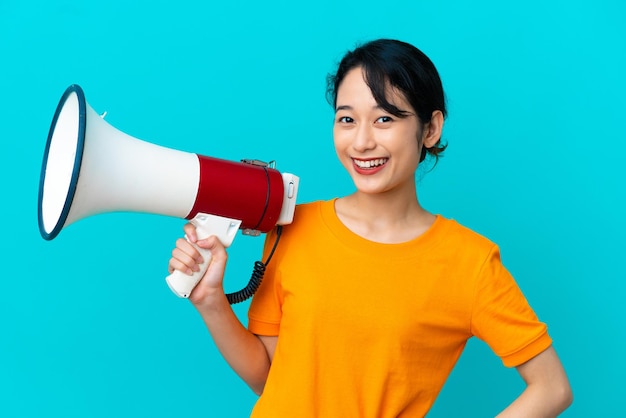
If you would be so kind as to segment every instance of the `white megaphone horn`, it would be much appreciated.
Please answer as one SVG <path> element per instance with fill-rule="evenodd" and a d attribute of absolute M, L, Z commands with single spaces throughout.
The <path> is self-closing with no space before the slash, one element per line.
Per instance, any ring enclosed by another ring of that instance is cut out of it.
<path fill-rule="evenodd" d="M 78 85 L 71 85 L 64 93 L 56 109 L 47 140 L 40 179 L 38 206 L 38 217 L 40 233 L 45 240 L 52 240 L 68 225 L 86 217 L 101 213 L 125 211 L 158 214 L 188 219 L 196 225 L 199 239 L 214 234 L 228 247 L 239 229 L 251 235 L 268 232 L 277 225 L 289 224 L 293 221 L 299 179 L 295 175 L 279 172 L 271 166 L 255 161 L 233 162 L 167 148 L 149 143 L 127 135 L 111 126 L 87 104 L 83 91 Z M 188 297 L 208 266 L 210 259 L 209 251 L 200 249 L 205 260 L 200 271 L 191 276 L 176 271 L 166 278 L 168 285 L 179 297 Z M 255 288 L 228 298 L 232 303 L 244 300 L 254 292 Z"/>

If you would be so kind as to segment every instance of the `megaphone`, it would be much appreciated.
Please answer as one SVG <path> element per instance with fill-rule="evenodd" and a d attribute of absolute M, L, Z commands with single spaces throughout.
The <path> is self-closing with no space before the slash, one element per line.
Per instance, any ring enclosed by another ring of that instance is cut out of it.
<path fill-rule="evenodd" d="M 252 159 L 235 162 L 167 148 L 137 139 L 118 130 L 109 124 L 88 105 L 81 87 L 74 84 L 67 88 L 58 104 L 49 130 L 40 177 L 38 208 L 39 231 L 44 239 L 52 240 L 67 226 L 81 219 L 101 213 L 126 211 L 157 214 L 187 219 L 196 225 L 199 239 L 215 234 L 226 247 L 230 245 L 238 230 L 250 235 L 258 235 L 269 231 L 278 225 L 292 223 L 299 182 L 298 176 L 288 173 L 281 173 L 272 166 Z M 177 271 L 166 278 L 169 288 L 180 297 L 187 298 L 208 267 L 211 258 L 208 251 L 200 249 L 205 260 L 199 271 L 190 276 Z M 247 288 L 243 295 L 239 292 L 233 303 L 250 296 L 256 290 Z"/>

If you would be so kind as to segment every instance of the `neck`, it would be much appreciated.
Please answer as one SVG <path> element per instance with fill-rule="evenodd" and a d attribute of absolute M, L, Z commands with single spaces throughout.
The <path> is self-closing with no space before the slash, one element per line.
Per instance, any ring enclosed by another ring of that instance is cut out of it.
<path fill-rule="evenodd" d="M 412 188 L 411 192 L 371 194 L 356 192 L 351 195 L 336 200 L 335 208 L 337 215 L 344 225 L 358 235 L 373 241 L 385 243 L 394 243 L 405 242 L 417 237 L 427 230 L 434 221 L 435 217 L 422 208 L 418 200 L 416 191 Z"/>

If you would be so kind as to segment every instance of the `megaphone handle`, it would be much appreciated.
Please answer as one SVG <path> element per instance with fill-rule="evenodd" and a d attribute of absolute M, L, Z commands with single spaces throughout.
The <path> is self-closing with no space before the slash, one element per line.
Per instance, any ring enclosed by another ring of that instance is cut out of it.
<path fill-rule="evenodd" d="M 199 266 L 199 271 L 195 272 L 191 275 L 188 275 L 178 270 L 176 270 L 166 278 L 166 281 L 171 290 L 178 296 L 182 298 L 188 298 L 190 294 L 197 284 L 200 281 L 207 269 L 212 257 L 210 251 L 203 249 L 196 245 L 192 244 L 200 253 L 205 261 Z"/>
<path fill-rule="evenodd" d="M 198 239 L 203 239 L 213 235 L 217 236 L 225 247 L 229 247 L 241 223 L 239 220 L 212 215 L 200 213 L 190 222 L 196 227 L 196 232 Z M 178 296 L 182 298 L 188 298 L 193 289 L 201 279 L 209 266 L 211 259 L 211 252 L 191 243 L 202 256 L 204 261 L 199 267 L 199 271 L 195 272 L 190 276 L 176 269 L 171 275 L 167 276 L 166 281 L 171 290 Z"/>

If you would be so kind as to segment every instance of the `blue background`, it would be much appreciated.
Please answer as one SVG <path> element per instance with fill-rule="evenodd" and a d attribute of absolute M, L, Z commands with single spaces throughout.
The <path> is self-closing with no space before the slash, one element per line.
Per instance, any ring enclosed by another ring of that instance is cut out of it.
<path fill-rule="evenodd" d="M 86 417 L 247 416 L 256 398 L 222 361 L 192 305 L 173 296 L 164 282 L 170 250 L 182 231 L 182 220 L 155 215 L 111 214 L 88 218 L 67 228 L 51 243 L 40 238 L 36 215 L 39 174 L 48 127 L 58 100 L 68 84 L 80 83 L 92 108 L 108 112 L 107 121 L 128 134 L 168 147 L 228 159 L 254 158 L 277 161 L 278 168 L 301 176 L 300 203 L 350 193 L 353 185 L 335 158 L 331 134 L 332 110 L 324 100 L 325 78 L 345 51 L 359 42 L 386 36 L 410 41 L 426 52 L 438 66 L 449 98 L 450 115 L 443 135 L 451 145 L 437 169 L 421 177 L 419 195 L 427 209 L 456 219 L 500 244 L 503 258 L 550 332 L 573 385 L 576 400 L 564 417 L 606 416 L 623 405 L 626 341 L 624 324 L 626 204 L 624 185 L 626 66 L 626 13 L 622 1 L 435 2 L 412 1 L 306 2 L 184 2 L 111 0 L 104 2 L 2 0 L 0 7 L 0 125 L 1 145 L 3 289 L 0 293 L 0 417 Z M 506 369 L 483 343 L 472 339 L 429 416 L 493 416 L 518 394 L 524 385 L 515 370 Z M 226 281 L 234 290 L 247 282 L 253 262 L 258 258 L 263 239 L 239 236 L 233 245 Z M 235 309 L 245 322 L 246 304 Z"/>

